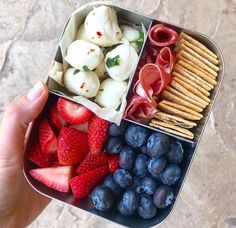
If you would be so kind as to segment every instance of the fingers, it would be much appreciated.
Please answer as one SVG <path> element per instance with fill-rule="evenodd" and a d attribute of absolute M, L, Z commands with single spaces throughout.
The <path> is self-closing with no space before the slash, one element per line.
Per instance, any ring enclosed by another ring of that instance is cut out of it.
<path fill-rule="evenodd" d="M 32 122 L 39 115 L 43 108 L 47 100 L 48 95 L 48 91 L 46 86 L 42 82 L 38 82 L 28 93 L 27 95 L 11 103 L 8 107 L 5 113 L 2 123 L 0 127 L 0 160 L 4 161 L 5 160 L 9 161 L 13 159 L 15 162 L 15 159 L 21 159 L 21 153 L 24 148 L 24 143 L 26 131 L 30 122 Z"/>

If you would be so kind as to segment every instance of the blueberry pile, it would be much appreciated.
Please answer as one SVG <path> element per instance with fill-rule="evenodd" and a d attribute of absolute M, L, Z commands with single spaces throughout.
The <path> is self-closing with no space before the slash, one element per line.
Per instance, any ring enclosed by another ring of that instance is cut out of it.
<path fill-rule="evenodd" d="M 119 154 L 119 162 L 120 168 L 115 171 L 113 175 L 107 176 L 103 183 L 95 188 L 92 193 L 92 200 L 96 209 L 100 211 L 107 211 L 116 207 L 121 215 L 126 216 L 131 216 L 136 214 L 145 219 L 153 219 L 157 214 L 159 209 L 163 209 L 171 205 L 175 197 L 172 186 L 180 180 L 181 174 L 181 169 L 179 165 L 183 161 L 184 151 L 183 147 L 180 141 L 172 139 L 166 135 L 158 132 L 154 132 L 135 124 L 130 124 L 123 122 L 119 127 L 115 124 L 111 124 L 108 131 L 109 137 L 106 143 L 105 148 L 106 152 L 110 154 Z"/>

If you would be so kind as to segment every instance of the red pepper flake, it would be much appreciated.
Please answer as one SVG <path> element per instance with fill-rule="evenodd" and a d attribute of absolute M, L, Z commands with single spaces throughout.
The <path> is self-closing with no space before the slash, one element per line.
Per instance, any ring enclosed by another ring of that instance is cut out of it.
<path fill-rule="evenodd" d="M 97 31 L 97 35 L 100 36 L 102 36 L 102 33 L 99 31 Z"/>
<path fill-rule="evenodd" d="M 81 83 L 83 84 L 79 87 L 82 89 L 84 88 L 85 84 L 86 83 Z"/>

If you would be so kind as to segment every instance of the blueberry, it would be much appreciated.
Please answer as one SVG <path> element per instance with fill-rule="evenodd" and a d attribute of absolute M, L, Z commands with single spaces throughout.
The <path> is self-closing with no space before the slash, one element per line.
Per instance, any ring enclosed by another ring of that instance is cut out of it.
<path fill-rule="evenodd" d="M 143 127 L 133 124 L 126 129 L 125 135 L 125 139 L 127 143 L 128 144 L 133 147 L 135 148 L 139 148 L 147 142 L 147 139 L 149 134 L 147 129 Z"/>
<path fill-rule="evenodd" d="M 167 185 L 172 185 L 176 183 L 177 183 L 181 176 L 181 170 L 179 166 L 174 164 L 167 166 L 165 170 L 160 174 L 162 182 Z"/>
<path fill-rule="evenodd" d="M 130 175 L 129 171 L 122 169 L 118 169 L 114 172 L 113 177 L 114 181 L 121 187 L 125 189 L 126 189 L 132 185 L 133 184 L 133 180 L 131 174 Z"/>
<path fill-rule="evenodd" d="M 133 165 L 135 158 L 135 154 L 134 150 L 131 146 L 128 146 L 124 147 L 120 153 L 119 160 L 119 164 L 121 168 L 126 169 L 130 169 L 134 166 Z"/>
<path fill-rule="evenodd" d="M 140 198 L 138 194 L 134 191 L 130 190 L 127 190 L 124 194 L 121 201 L 120 201 L 118 205 L 118 209 L 121 214 L 125 216 L 129 216 L 134 215 L 139 206 Z"/>
<path fill-rule="evenodd" d="M 151 219 L 155 217 L 157 212 L 157 209 L 153 203 L 153 202 L 152 198 L 148 195 L 147 194 L 143 194 L 141 197 L 140 201 L 140 205 L 138 209 L 138 212 L 139 216 L 145 219 Z"/>
<path fill-rule="evenodd" d="M 181 142 L 177 141 L 172 141 L 171 143 L 169 152 L 167 154 L 167 158 L 170 163 L 177 164 L 181 163 L 183 159 L 184 151 L 183 147 Z"/>
<path fill-rule="evenodd" d="M 158 183 L 154 178 L 150 177 L 146 177 L 142 179 L 142 183 L 143 191 L 147 194 L 151 195 L 154 194 L 155 191 L 158 185 Z"/>
<path fill-rule="evenodd" d="M 114 201 L 112 193 L 108 187 L 102 186 L 97 186 L 92 192 L 92 200 L 94 205 L 97 210 L 102 211 L 107 211 L 111 209 L 113 205 Z"/>
<path fill-rule="evenodd" d="M 164 134 L 158 132 L 154 132 L 148 139 L 147 144 L 147 152 L 149 156 L 153 157 L 158 158 L 167 153 L 169 149 L 170 145 L 170 141 L 168 136 Z"/>
<path fill-rule="evenodd" d="M 147 145 L 146 144 L 140 147 L 140 150 L 143 154 L 147 154 Z"/>
<path fill-rule="evenodd" d="M 109 188 L 113 194 L 116 200 L 120 199 L 122 195 L 124 190 L 115 182 L 112 175 L 110 175 L 106 177 L 103 183 L 103 186 L 105 186 Z"/>
<path fill-rule="evenodd" d="M 164 157 L 160 157 L 162 158 L 153 158 L 149 161 L 148 168 L 149 172 L 153 178 L 158 179 L 156 180 L 160 180 L 159 174 L 165 169 L 167 162 L 166 158 Z"/>
<path fill-rule="evenodd" d="M 123 138 L 117 137 L 110 137 L 107 141 L 105 148 L 106 152 L 110 154 L 116 154 L 121 153 L 119 152 L 123 149 L 124 143 L 122 139 Z"/>
<path fill-rule="evenodd" d="M 172 190 L 170 186 L 162 185 L 161 186 L 157 188 L 154 194 L 153 201 L 156 207 L 160 209 L 163 209 L 172 204 L 172 203 L 174 199 L 174 195 Z"/>
<path fill-rule="evenodd" d="M 127 123 L 123 121 L 122 121 L 120 125 L 118 126 L 117 124 L 113 123 L 111 123 L 108 129 L 108 134 L 111 136 L 122 136 L 124 133 L 127 126 Z"/>
<path fill-rule="evenodd" d="M 142 179 L 138 177 L 134 177 L 133 180 L 133 184 L 129 189 L 129 190 L 133 190 L 137 192 L 138 193 L 142 193 L 143 191 Z"/>
<path fill-rule="evenodd" d="M 139 154 L 136 159 L 135 162 L 134 168 L 134 172 L 136 175 L 136 176 L 140 177 L 144 177 L 148 175 L 149 174 L 148 169 L 148 167 L 149 157 L 143 154 Z"/>

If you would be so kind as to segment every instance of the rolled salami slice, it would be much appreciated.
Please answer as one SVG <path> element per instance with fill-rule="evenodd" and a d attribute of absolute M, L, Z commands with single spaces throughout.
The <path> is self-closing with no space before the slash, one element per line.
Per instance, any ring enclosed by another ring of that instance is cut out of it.
<path fill-rule="evenodd" d="M 153 46 L 164 47 L 172 45 L 178 40 L 178 36 L 177 32 L 172 29 L 167 27 L 162 24 L 157 24 L 152 27 L 148 35 L 149 35 L 149 37 L 150 41 Z"/>

